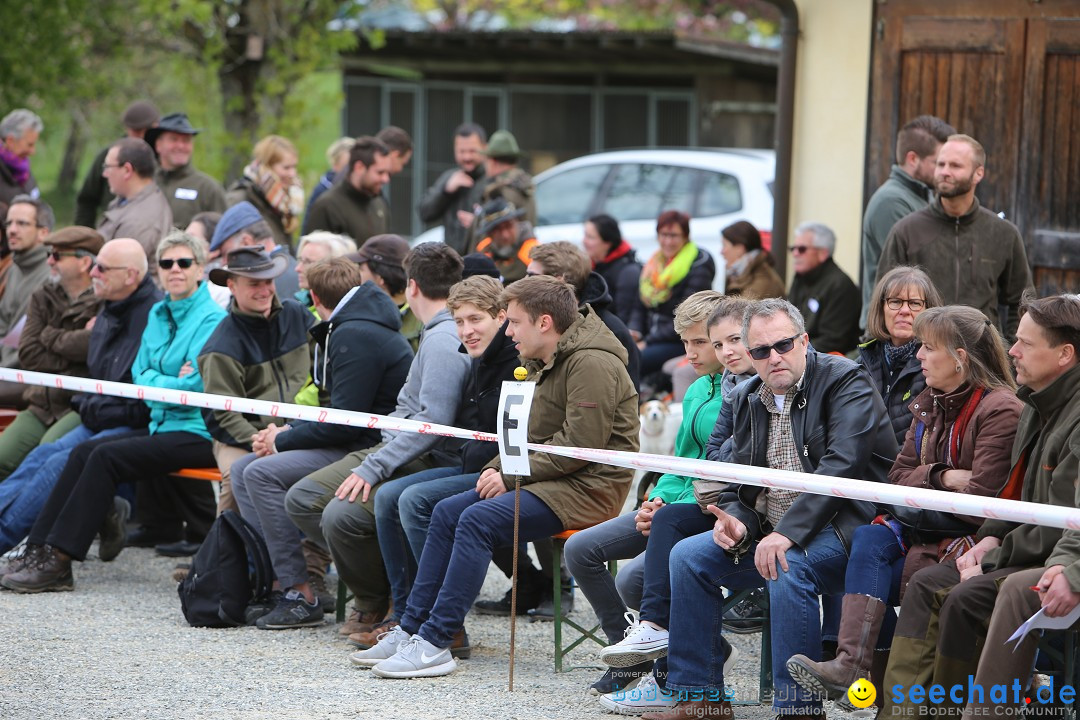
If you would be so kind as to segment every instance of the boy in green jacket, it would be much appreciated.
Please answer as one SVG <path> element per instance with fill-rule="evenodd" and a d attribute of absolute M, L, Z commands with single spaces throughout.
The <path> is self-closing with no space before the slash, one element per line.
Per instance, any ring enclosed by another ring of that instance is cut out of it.
<path fill-rule="evenodd" d="M 667 473 L 661 476 L 640 509 L 629 512 L 576 534 L 567 541 L 564 552 L 567 565 L 600 621 L 602 629 L 612 645 L 622 639 L 629 624 L 626 618 L 627 607 L 637 607 L 640 598 L 644 572 L 644 558 L 652 513 L 664 505 L 678 503 L 694 503 L 692 478 Z M 673 327 L 682 339 L 690 365 L 699 377 L 688 389 L 682 403 L 683 419 L 676 436 L 675 455 L 682 458 L 704 459 L 707 440 L 716 422 L 721 406 L 720 386 L 723 368 L 709 338 L 707 321 L 725 297 L 720 293 L 709 290 L 694 293 L 676 308 Z M 589 690 L 602 695 L 624 687 L 638 677 L 648 674 L 652 666 L 651 662 L 638 667 L 609 669 Z M 620 568 L 618 584 L 608 571 L 607 563 L 612 560 L 631 560 Z"/>

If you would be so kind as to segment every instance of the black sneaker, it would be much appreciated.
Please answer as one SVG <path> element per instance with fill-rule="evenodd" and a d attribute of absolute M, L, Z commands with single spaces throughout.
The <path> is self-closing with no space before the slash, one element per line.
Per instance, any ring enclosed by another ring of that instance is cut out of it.
<path fill-rule="evenodd" d="M 250 603 L 245 610 L 245 621 L 247 625 L 252 626 L 256 625 L 257 621 L 274 610 L 283 597 L 283 593 L 279 590 L 273 590 L 267 599 Z"/>
<path fill-rule="evenodd" d="M 499 600 L 480 600 L 474 603 L 473 610 L 480 614 L 502 616 L 509 616 L 511 604 L 511 589 Z M 540 598 L 527 598 L 519 591 L 516 614 L 520 616 L 526 615 L 530 609 L 538 604 Z"/>
<path fill-rule="evenodd" d="M 256 628 L 268 630 L 278 630 L 322 625 L 324 621 L 324 613 L 317 597 L 313 604 L 308 604 L 303 595 L 294 589 L 289 589 L 281 599 L 274 609 L 256 621 Z"/>
<path fill-rule="evenodd" d="M 759 589 L 753 591 L 743 599 L 725 611 L 723 615 L 723 630 L 737 634 L 751 634 L 761 632 L 763 627 L 763 622 L 759 617 L 763 614 L 759 604 L 763 599 L 764 591 Z"/>
<path fill-rule="evenodd" d="M 554 620 L 554 604 L 552 598 L 552 592 L 549 590 L 545 592 L 542 601 L 534 608 L 527 611 L 530 618 L 530 622 L 545 621 L 546 622 Z M 574 605 L 574 598 L 573 587 L 569 585 L 564 585 L 562 589 L 561 598 L 561 611 L 564 616 L 572 612 Z"/>
<path fill-rule="evenodd" d="M 629 685 L 639 678 L 649 674 L 652 670 L 654 661 L 646 661 L 641 663 L 626 667 L 609 667 L 602 677 L 592 684 L 587 692 L 592 695 L 606 695 L 621 690 L 626 690 Z"/>

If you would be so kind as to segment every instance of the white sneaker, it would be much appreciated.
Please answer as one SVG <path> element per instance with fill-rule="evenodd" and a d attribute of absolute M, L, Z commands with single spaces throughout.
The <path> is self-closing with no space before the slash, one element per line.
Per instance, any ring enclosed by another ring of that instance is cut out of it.
<path fill-rule="evenodd" d="M 668 638 L 668 631 L 655 628 L 636 619 L 626 631 L 624 639 L 613 645 L 603 648 L 600 652 L 600 660 L 611 667 L 625 667 L 660 658 L 667 654 Z"/>
<path fill-rule="evenodd" d="M 678 704 L 674 696 L 660 689 L 653 675 L 649 675 L 643 677 L 631 688 L 600 696 L 599 702 L 600 706 L 609 712 L 624 715 L 639 715 L 655 711 L 659 712 L 673 708 Z"/>
<path fill-rule="evenodd" d="M 410 640 L 410 636 L 398 626 L 394 626 L 390 631 L 380 634 L 376 644 L 368 649 L 355 652 L 350 655 L 350 662 L 361 667 L 372 667 L 396 654 L 399 648 Z"/>
<path fill-rule="evenodd" d="M 372 669 L 372 673 L 380 677 L 400 679 L 444 676 L 456 670 L 456 662 L 448 648 L 438 648 L 418 635 L 413 635 L 408 641 L 399 646 L 398 651 L 394 656 L 377 664 Z"/>

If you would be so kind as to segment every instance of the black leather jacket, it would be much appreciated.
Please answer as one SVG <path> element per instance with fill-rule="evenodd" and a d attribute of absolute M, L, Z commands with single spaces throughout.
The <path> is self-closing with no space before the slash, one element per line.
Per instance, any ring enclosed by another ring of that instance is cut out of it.
<path fill-rule="evenodd" d="M 898 452 L 896 440 L 884 405 L 865 370 L 849 359 L 809 350 L 801 390 L 794 396 L 791 417 L 794 438 L 805 473 L 884 483 Z M 848 551 L 855 528 L 871 521 L 876 512 L 872 503 L 809 493 L 802 493 L 774 529 L 770 528 L 764 515 L 754 511 L 756 500 L 764 488 L 733 483 L 721 493 L 716 504 L 745 523 L 752 539 L 759 539 L 775 530 L 803 548 L 830 523 Z M 737 386 L 732 396 L 733 424 L 733 463 L 766 467 L 769 416 L 758 395 L 762 379 L 755 378 Z"/>

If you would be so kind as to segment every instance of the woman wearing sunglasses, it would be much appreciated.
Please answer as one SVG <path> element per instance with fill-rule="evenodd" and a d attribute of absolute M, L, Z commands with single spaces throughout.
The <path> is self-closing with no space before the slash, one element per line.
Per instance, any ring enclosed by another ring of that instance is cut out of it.
<path fill-rule="evenodd" d="M 916 354 L 927 386 L 909 405 L 913 416 L 899 456 L 889 473 L 890 483 L 977 495 L 1019 499 L 1021 477 L 1010 477 L 1011 451 L 1022 404 L 1017 396 L 1002 336 L 980 311 L 966 306 L 946 306 L 923 310 L 914 321 L 914 333 L 921 345 Z M 972 547 L 981 519 L 936 511 L 918 510 L 904 506 L 892 508 L 855 532 L 847 568 L 836 658 L 820 664 L 803 655 L 792 656 L 786 665 L 794 678 L 808 691 L 823 693 L 850 711 L 847 690 L 856 679 L 870 677 L 873 666 L 879 688 L 896 624 L 895 605 L 899 604 L 906 582 L 915 571 L 938 562 L 953 561 Z M 878 282 L 879 286 L 889 281 L 891 271 Z"/>
<path fill-rule="evenodd" d="M 73 450 L 27 540 L 26 562 L 0 580 L 9 589 L 25 592 L 74 589 L 71 560 L 83 561 L 100 528 L 102 537 L 102 559 L 111 559 L 123 549 L 128 511 L 127 502 L 114 496 L 117 483 L 133 479 L 155 479 L 185 467 L 214 467 L 210 438 L 199 407 L 145 400 L 150 412 L 149 428 L 129 431 L 82 443 Z M 202 392 L 203 384 L 196 361 L 200 351 L 226 313 L 211 298 L 201 275 L 206 253 L 201 241 L 181 231 L 173 231 L 160 242 L 155 253 L 159 280 L 167 296 L 151 308 L 141 344 L 132 366 L 132 380 L 138 385 L 190 392 Z M 183 495 L 190 540 L 200 541 L 214 519 L 214 495 L 208 484 Z M 119 271 L 119 267 L 105 269 L 99 265 L 100 272 Z M 194 519 L 201 527 L 191 526 Z"/>

